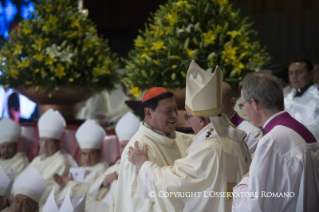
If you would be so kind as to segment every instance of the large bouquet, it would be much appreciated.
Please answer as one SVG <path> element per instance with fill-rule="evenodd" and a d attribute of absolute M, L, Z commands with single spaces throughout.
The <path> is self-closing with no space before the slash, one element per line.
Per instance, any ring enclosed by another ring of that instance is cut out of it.
<path fill-rule="evenodd" d="M 129 54 L 129 59 L 124 61 L 126 62 L 124 83 L 131 88 L 132 94 L 138 94 L 140 90 L 144 90 L 154 86 L 163 86 L 168 88 L 185 87 L 185 79 L 187 70 L 191 60 L 195 60 L 203 68 L 212 73 L 216 65 L 219 65 L 223 71 L 225 81 L 230 83 L 236 89 L 239 83 L 247 73 L 256 71 L 269 59 L 268 55 L 258 42 L 252 42 L 250 37 L 256 33 L 251 27 L 252 23 L 248 23 L 248 18 L 242 19 L 239 14 L 239 10 L 234 10 L 228 0 L 168 0 L 167 5 L 161 5 L 154 15 L 149 18 L 149 22 L 145 27 L 144 31 L 139 30 L 139 34 L 135 41 L 135 47 Z"/>
<path fill-rule="evenodd" d="M 59 90 L 59 86 L 64 86 L 68 87 L 77 86 L 85 86 L 90 87 L 96 90 L 106 89 L 114 89 L 114 83 L 119 82 L 119 75 L 115 71 L 119 66 L 118 60 L 114 54 L 111 54 L 107 41 L 98 36 L 96 28 L 93 22 L 87 18 L 87 16 L 79 11 L 77 7 L 77 1 L 71 0 L 42 0 L 36 7 L 36 11 L 33 15 L 31 20 L 24 20 L 19 23 L 17 30 L 11 32 L 8 40 L 0 51 L 1 69 L 0 83 L 6 87 L 11 87 L 15 88 L 22 85 L 29 86 L 35 86 L 36 91 L 40 88 L 45 89 L 50 96 L 54 90 Z"/>

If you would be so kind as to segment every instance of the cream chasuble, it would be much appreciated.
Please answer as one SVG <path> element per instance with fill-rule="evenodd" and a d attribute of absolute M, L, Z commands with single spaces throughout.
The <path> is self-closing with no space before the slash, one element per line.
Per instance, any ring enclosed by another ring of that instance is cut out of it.
<path fill-rule="evenodd" d="M 11 168 L 14 172 L 14 176 L 17 177 L 29 164 L 28 158 L 27 157 L 24 153 L 20 152 L 17 152 L 12 158 L 8 159 L 0 159 L 0 164 L 3 168 L 5 172 L 8 172 Z"/>
<path fill-rule="evenodd" d="M 194 137 L 193 142 L 187 151 L 188 153 L 187 157 L 176 160 L 173 166 L 168 166 L 162 167 L 158 164 L 147 162 L 143 164 L 138 177 L 138 184 L 137 191 L 140 196 L 155 201 L 155 205 L 156 211 L 211 211 L 218 212 L 231 211 L 232 200 L 226 194 L 220 192 L 231 192 L 233 187 L 238 183 L 244 174 L 248 171 L 246 162 L 239 143 L 226 137 L 218 137 L 216 131 L 212 131 L 213 126 L 211 123 L 206 126 Z M 154 197 L 148 196 L 153 191 Z"/>
<path fill-rule="evenodd" d="M 83 195 L 84 191 L 87 190 L 89 194 L 90 193 L 91 187 L 96 181 L 105 171 L 107 169 L 105 163 L 101 162 L 92 167 L 84 167 L 85 171 L 85 176 L 84 181 L 85 182 L 81 183 L 74 181 L 69 181 L 63 190 L 62 190 L 56 194 L 58 200 L 64 199 L 70 187 L 72 186 L 72 196 L 76 196 L 75 197 Z M 88 208 L 88 207 L 87 203 L 86 206 L 86 212 Z M 89 198 L 86 198 L 86 203 L 88 199 Z"/>
<path fill-rule="evenodd" d="M 122 155 L 119 174 L 118 185 L 118 189 L 116 197 L 115 211 L 120 212 L 137 212 L 141 211 L 142 212 L 153 211 L 154 203 L 141 197 L 137 195 L 136 191 L 137 187 L 137 179 L 139 171 L 135 166 L 128 161 L 127 154 L 129 146 L 134 146 L 135 141 L 139 141 L 139 149 L 146 145 L 148 146 L 148 157 L 151 162 L 156 162 L 160 166 L 164 166 L 173 165 L 175 160 L 182 158 L 186 156 L 185 151 L 188 144 L 184 140 L 183 134 L 176 132 L 176 138 L 174 139 L 160 134 L 145 126 L 143 122 L 141 122 L 140 127 L 137 133 L 133 136 L 124 150 Z"/>
<path fill-rule="evenodd" d="M 56 173 L 60 175 L 67 175 L 69 171 L 70 165 L 68 159 L 62 154 L 60 150 L 51 156 L 44 159 L 41 159 L 41 155 L 34 158 L 33 160 L 25 170 L 26 170 L 32 167 L 36 168 L 39 172 L 45 181 L 47 185 L 47 188 L 45 192 L 39 202 L 39 206 L 41 207 L 45 204 L 46 200 L 50 193 L 54 185 L 56 185 L 55 180 L 54 182 L 53 175 Z"/>

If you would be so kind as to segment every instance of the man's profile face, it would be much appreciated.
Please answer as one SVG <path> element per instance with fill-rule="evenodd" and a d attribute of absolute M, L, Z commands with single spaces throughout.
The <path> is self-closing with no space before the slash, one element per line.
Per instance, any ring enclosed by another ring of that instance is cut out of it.
<path fill-rule="evenodd" d="M 58 141 L 58 140 L 46 137 L 41 137 L 39 140 L 40 150 L 42 155 L 46 157 L 52 156 L 54 154 L 60 149 L 60 141 Z"/>
<path fill-rule="evenodd" d="M 124 140 L 120 142 L 119 145 L 120 155 L 122 155 L 122 153 L 127 144 L 128 144 L 129 140 Z"/>
<path fill-rule="evenodd" d="M 148 117 L 149 125 L 155 129 L 159 130 L 167 135 L 173 133 L 175 130 L 177 122 L 177 105 L 174 97 L 170 97 L 172 98 L 167 98 L 159 101 L 158 104 L 157 108 L 153 112 L 151 108 L 146 108 L 146 110 L 150 113 Z"/>
<path fill-rule="evenodd" d="M 0 145 L 0 149 L 1 157 L 5 159 L 9 159 L 13 157 L 16 154 L 17 150 L 17 144 L 14 142 L 5 142 L 1 144 Z"/>
<path fill-rule="evenodd" d="M 314 66 L 313 75 L 313 80 L 314 82 L 319 84 L 319 64 L 317 64 Z"/>
<path fill-rule="evenodd" d="M 12 212 L 35 212 L 39 210 L 38 205 L 39 204 L 30 198 L 26 196 L 21 194 L 17 194 L 13 199 L 11 206 Z"/>
<path fill-rule="evenodd" d="M 294 62 L 296 63 L 291 63 L 289 67 L 289 80 L 292 86 L 293 87 L 297 89 L 303 88 L 304 87 L 311 82 L 313 77 L 313 73 L 312 71 L 308 71 L 306 67 L 306 64 L 304 63 Z"/>
<path fill-rule="evenodd" d="M 188 120 L 187 120 L 190 124 L 193 130 L 195 135 L 203 128 L 201 125 L 201 119 L 200 117 L 196 117 L 191 115 L 187 112 L 186 111 L 186 116 Z"/>
<path fill-rule="evenodd" d="M 81 161 L 84 167 L 90 167 L 94 166 L 99 163 L 101 158 L 101 154 L 100 150 L 96 149 L 81 149 Z"/>
<path fill-rule="evenodd" d="M 242 109 L 244 113 L 244 115 L 248 117 L 248 118 L 252 123 L 252 124 L 256 126 L 260 126 L 257 121 L 256 118 L 255 111 L 253 107 L 249 102 L 244 99 L 243 94 L 244 94 L 242 89 L 241 92 L 241 103 L 243 107 L 243 109 Z"/>

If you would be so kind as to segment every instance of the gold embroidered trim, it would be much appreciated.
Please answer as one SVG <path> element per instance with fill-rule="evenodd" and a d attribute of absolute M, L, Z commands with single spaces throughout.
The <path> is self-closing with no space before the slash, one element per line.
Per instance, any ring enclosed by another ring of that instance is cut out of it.
<path fill-rule="evenodd" d="M 205 117 L 216 116 L 222 113 L 222 108 L 221 106 L 217 108 L 207 110 L 193 111 L 185 104 L 185 107 L 186 111 L 190 113 L 191 115 L 199 117 Z"/>
<path fill-rule="evenodd" d="M 104 187 L 102 188 L 101 189 L 96 197 L 96 201 L 101 201 L 106 195 L 109 191 L 109 188 Z"/>
<path fill-rule="evenodd" d="M 233 182 L 228 182 L 227 184 L 227 188 L 226 192 L 227 190 L 227 195 L 226 199 L 229 200 L 233 199 L 232 198 L 232 196 L 233 188 L 238 184 Z"/>

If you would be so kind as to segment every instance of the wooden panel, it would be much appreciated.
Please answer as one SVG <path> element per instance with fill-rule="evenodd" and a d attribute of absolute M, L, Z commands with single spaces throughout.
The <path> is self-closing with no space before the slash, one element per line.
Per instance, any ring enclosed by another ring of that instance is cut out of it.
<path fill-rule="evenodd" d="M 266 0 L 251 0 L 251 8 L 253 12 L 264 12 L 266 9 Z"/>
<path fill-rule="evenodd" d="M 284 9 L 284 4 L 285 0 L 272 0 L 272 6 L 273 10 L 278 11 L 283 11 Z"/>

